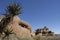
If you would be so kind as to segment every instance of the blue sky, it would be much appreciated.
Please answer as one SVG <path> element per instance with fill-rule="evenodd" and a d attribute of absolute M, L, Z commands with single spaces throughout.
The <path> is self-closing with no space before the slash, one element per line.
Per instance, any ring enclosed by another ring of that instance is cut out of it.
<path fill-rule="evenodd" d="M 18 16 L 21 18 L 21 19 L 26 21 L 31 25 L 33 30 L 34 30 L 38 28 L 43 28 L 41 27 L 47 26 L 49 28 L 51 28 L 49 29 L 56 33 L 60 34 L 60 30 L 59 32 L 60 28 L 60 0 L 13 0 L 14 2 L 18 3 L 22 5 L 22 14 Z M 10 2 L 11 4 L 12 0 L 4 0 L 0 0 L 0 14 L 6 13 L 5 12 L 6 7 Z"/>

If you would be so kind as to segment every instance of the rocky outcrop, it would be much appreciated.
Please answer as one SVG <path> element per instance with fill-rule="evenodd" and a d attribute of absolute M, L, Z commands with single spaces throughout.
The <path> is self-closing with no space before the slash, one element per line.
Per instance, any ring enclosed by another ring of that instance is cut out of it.
<path fill-rule="evenodd" d="M 4 40 L 32 40 L 38 38 L 36 39 L 40 38 L 41 39 L 40 37 L 47 36 L 53 36 L 54 34 L 55 33 L 51 31 L 45 26 L 44 28 L 38 29 L 34 32 L 32 30 L 31 26 L 29 25 L 30 24 L 25 21 L 21 20 L 18 16 L 14 16 L 12 21 L 9 22 L 7 26 L 6 24 L 6 28 L 5 31 L 7 29 L 12 30 L 13 34 L 11 34 L 6 38 L 5 36 Z M 2 37 L 0 34 L 0 40 L 2 40 L 2 38 L 3 38 L 5 34 L 3 33 Z M 1 16 L 0 19 L 0 23 L 1 21 L 5 16 Z M 42 39 L 43 39 L 43 38 L 42 37 Z"/>
<path fill-rule="evenodd" d="M 19 18 L 16 16 L 14 16 L 13 21 L 10 22 L 6 27 L 6 28 L 10 29 L 11 28 L 16 35 L 16 36 L 21 37 L 27 37 L 25 36 L 31 37 L 31 33 L 30 35 L 31 31 L 31 27 L 28 23 L 23 21 Z"/>
<path fill-rule="evenodd" d="M 12 32 L 14 33 L 16 37 L 24 39 L 22 38 L 26 38 L 30 39 L 28 38 L 32 39 L 31 35 L 32 31 L 32 29 L 30 25 L 26 22 L 22 20 L 17 16 L 14 16 L 12 21 L 10 21 L 6 27 L 6 29 L 14 30 Z M 1 18 L 0 18 L 1 19 L 5 18 L 3 17 Z M 1 21 L 2 20 L 0 20 L 0 21 Z"/>
<path fill-rule="evenodd" d="M 50 31 L 46 26 L 44 28 L 38 29 L 36 30 L 35 35 L 47 36 L 54 36 L 54 32 Z"/>

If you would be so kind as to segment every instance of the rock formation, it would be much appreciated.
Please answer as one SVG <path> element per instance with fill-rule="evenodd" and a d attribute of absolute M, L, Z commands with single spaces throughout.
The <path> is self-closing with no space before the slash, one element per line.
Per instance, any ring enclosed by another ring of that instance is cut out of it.
<path fill-rule="evenodd" d="M 36 30 L 35 34 L 38 35 L 38 34 L 42 36 L 53 36 L 54 34 L 55 33 L 51 31 L 45 26 L 44 28 L 38 29 Z"/>
<path fill-rule="evenodd" d="M 9 36 L 9 40 L 31 40 L 42 37 L 43 36 L 43 37 L 46 36 L 54 36 L 54 32 L 50 31 L 49 28 L 48 29 L 45 25 L 44 28 L 37 29 L 35 32 L 33 32 L 31 26 L 29 25 L 30 24 L 25 21 L 21 20 L 18 16 L 14 16 L 12 21 L 9 22 L 7 26 L 6 24 L 6 29 L 8 29 L 13 30 L 11 31 L 15 34 L 10 34 Z M 5 16 L 1 16 L 0 19 L 0 23 L 1 21 Z M 2 36 L 4 36 L 4 34 L 1 36 L 0 34 L 0 40 L 2 40 Z M 8 40 L 8 38 L 3 39 L 6 40 Z M 42 38 L 42 39 L 43 39 L 44 38 Z"/>
<path fill-rule="evenodd" d="M 12 21 L 10 21 L 10 23 L 6 26 L 6 30 L 7 29 L 13 30 L 13 33 L 17 36 L 15 37 L 22 38 L 26 38 L 24 37 L 31 38 L 32 29 L 30 25 L 26 22 L 22 20 L 17 16 L 14 16 Z M 1 18 L 0 19 L 0 20 L 4 18 L 3 17 Z"/>
<path fill-rule="evenodd" d="M 13 21 L 12 21 L 8 24 L 6 28 L 11 29 L 9 28 L 13 29 L 13 31 L 17 36 L 26 37 L 24 36 L 29 36 L 30 37 L 31 36 L 30 31 L 31 33 L 31 26 L 26 22 L 21 20 L 21 19 L 16 16 L 14 16 Z"/>

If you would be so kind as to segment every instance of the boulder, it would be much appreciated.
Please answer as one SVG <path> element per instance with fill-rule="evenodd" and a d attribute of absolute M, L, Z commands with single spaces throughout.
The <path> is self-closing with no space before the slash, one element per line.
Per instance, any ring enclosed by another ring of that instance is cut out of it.
<path fill-rule="evenodd" d="M 27 22 L 21 20 L 18 16 L 14 16 L 12 21 L 6 26 L 6 29 L 12 29 L 14 33 L 15 33 L 17 37 L 25 38 L 26 37 L 31 37 L 31 30 L 32 32 L 31 27 Z"/>

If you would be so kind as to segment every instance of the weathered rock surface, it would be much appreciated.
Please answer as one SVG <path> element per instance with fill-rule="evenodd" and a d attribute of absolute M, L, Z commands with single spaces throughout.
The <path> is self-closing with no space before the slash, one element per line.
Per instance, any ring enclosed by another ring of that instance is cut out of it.
<path fill-rule="evenodd" d="M 26 39 L 29 40 L 27 39 L 31 40 L 32 39 L 31 34 L 32 30 L 30 25 L 26 22 L 22 20 L 17 16 L 14 16 L 12 22 L 11 20 L 9 24 L 8 22 L 8 26 L 7 24 L 6 29 L 10 29 L 14 31 L 11 31 L 15 34 L 14 35 L 10 35 L 9 38 L 9 40 L 19 40 L 17 39 L 21 40 L 19 39 L 24 40 Z M 0 17 L 0 19 L 2 19 L 3 17 L 4 16 Z M 0 40 L 2 38 L 1 36 Z M 6 40 L 7 40 L 7 39 L 6 38 Z M 0 21 L 1 21 L 1 20 L 0 20 Z"/>
<path fill-rule="evenodd" d="M 21 21 L 21 19 L 16 16 L 14 16 L 13 21 L 12 21 L 8 24 L 6 28 L 10 29 L 11 28 L 16 35 L 16 36 L 21 37 L 28 37 L 26 36 L 31 37 L 30 29 L 29 31 L 27 28 L 28 26 L 31 30 L 31 27 L 28 23 Z M 27 26 L 25 29 L 25 27 L 20 25 L 20 23 L 24 23 L 22 24 Z"/>

